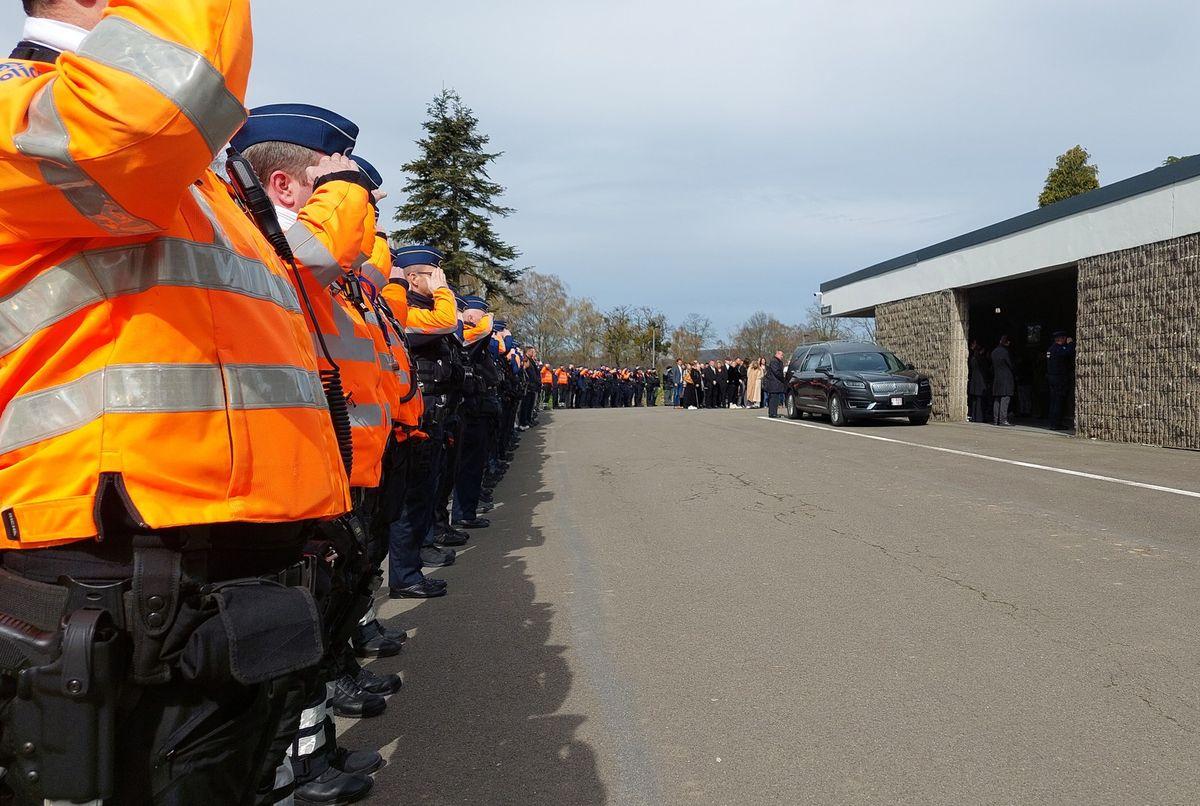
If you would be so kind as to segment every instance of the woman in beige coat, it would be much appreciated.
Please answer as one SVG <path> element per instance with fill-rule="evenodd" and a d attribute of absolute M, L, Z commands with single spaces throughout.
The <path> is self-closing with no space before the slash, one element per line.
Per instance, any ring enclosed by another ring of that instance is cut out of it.
<path fill-rule="evenodd" d="M 747 372 L 747 392 L 746 396 L 747 404 L 751 407 L 761 407 L 762 393 L 762 384 L 765 368 L 763 359 L 759 358 L 752 362 Z"/>

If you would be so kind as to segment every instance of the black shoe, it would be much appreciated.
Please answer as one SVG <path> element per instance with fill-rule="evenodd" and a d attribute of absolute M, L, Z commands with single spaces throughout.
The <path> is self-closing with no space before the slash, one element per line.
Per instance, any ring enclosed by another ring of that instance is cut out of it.
<path fill-rule="evenodd" d="M 378 751 L 370 750 L 352 751 L 342 747 L 337 747 L 330 759 L 330 766 L 343 772 L 358 775 L 369 775 L 380 769 L 385 763 L 383 757 Z"/>
<path fill-rule="evenodd" d="M 515 458 L 515 454 L 512 451 L 504 453 L 501 457 L 501 459 L 506 462 L 511 462 Z"/>
<path fill-rule="evenodd" d="M 407 634 L 403 629 L 387 627 L 376 619 L 361 628 L 367 631 L 364 635 L 380 635 L 386 639 L 395 643 L 403 644 L 408 638 Z"/>
<path fill-rule="evenodd" d="M 486 518 L 476 517 L 475 519 L 454 522 L 453 526 L 468 529 L 477 529 L 488 528 L 490 525 L 490 521 Z"/>
<path fill-rule="evenodd" d="M 496 507 L 492 501 L 481 501 L 476 508 L 477 513 L 489 513 Z"/>
<path fill-rule="evenodd" d="M 433 580 L 423 580 L 422 582 L 409 586 L 401 588 L 389 588 L 389 598 L 395 599 L 400 598 L 434 598 L 446 595 L 447 591 L 446 587 L 430 584 Z"/>
<path fill-rule="evenodd" d="M 344 675 L 335 682 L 333 695 L 330 701 L 331 706 L 335 714 L 342 717 L 363 718 L 369 718 L 382 714 L 386 708 L 386 702 L 383 697 L 368 692 L 362 689 L 353 678 L 348 675 Z"/>
<path fill-rule="evenodd" d="M 440 527 L 435 538 L 435 545 L 442 547 L 453 547 L 465 545 L 469 539 L 469 535 L 451 527 Z"/>
<path fill-rule="evenodd" d="M 355 678 L 355 682 L 364 690 L 371 694 L 382 696 L 389 696 L 399 692 L 403 684 L 399 674 L 390 674 L 380 675 L 367 668 L 361 668 Z"/>
<path fill-rule="evenodd" d="M 420 556 L 423 567 L 435 568 L 453 565 L 456 559 L 456 554 L 452 549 L 435 546 L 423 546 L 420 550 Z"/>
<path fill-rule="evenodd" d="M 374 782 L 370 776 L 346 772 L 331 765 L 324 773 L 314 780 L 295 786 L 294 797 L 296 803 L 309 805 L 334 806 L 356 802 L 366 797 L 372 789 Z"/>
<path fill-rule="evenodd" d="M 350 642 L 354 645 L 354 654 L 360 657 L 390 657 L 400 654 L 401 645 L 398 641 L 387 638 L 381 633 L 372 634 L 367 638 L 361 638 L 362 630 L 359 626 L 359 631 Z"/>
<path fill-rule="evenodd" d="M 386 636 L 376 620 L 366 625 L 361 625 L 357 627 L 352 638 L 352 645 L 355 653 L 359 658 L 376 657 L 391 657 L 400 653 L 402 646 L 401 641 L 393 640 Z"/>

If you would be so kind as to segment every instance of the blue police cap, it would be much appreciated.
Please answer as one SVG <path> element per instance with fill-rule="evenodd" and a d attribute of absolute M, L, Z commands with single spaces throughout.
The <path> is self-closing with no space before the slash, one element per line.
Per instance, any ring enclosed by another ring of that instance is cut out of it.
<path fill-rule="evenodd" d="M 244 125 L 232 139 L 231 144 L 236 150 L 242 151 L 250 146 L 265 142 L 285 142 L 306 147 L 323 154 L 349 154 L 355 146 L 360 129 L 353 122 L 327 109 L 305 104 L 272 104 L 251 109 Z"/>
<path fill-rule="evenodd" d="M 366 160 L 354 154 L 351 158 L 356 163 L 375 189 L 381 188 L 384 181 L 378 170 Z"/>
<path fill-rule="evenodd" d="M 427 245 L 411 245 L 392 250 L 393 266 L 402 269 L 417 265 L 431 265 L 439 268 L 444 258 L 443 253 L 434 247 Z"/>
<path fill-rule="evenodd" d="M 486 300 L 479 296 L 475 295 L 468 295 L 461 298 L 466 310 L 477 310 L 485 312 L 489 312 L 490 308 Z"/>
<path fill-rule="evenodd" d="M 506 320 L 498 319 L 494 321 L 494 331 L 498 332 L 507 329 L 508 325 Z"/>

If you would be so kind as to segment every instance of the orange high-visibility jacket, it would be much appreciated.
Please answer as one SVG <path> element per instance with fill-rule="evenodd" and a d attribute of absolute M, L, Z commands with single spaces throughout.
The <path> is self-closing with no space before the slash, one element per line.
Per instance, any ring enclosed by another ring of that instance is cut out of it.
<path fill-rule="evenodd" d="M 540 377 L 542 385 L 552 385 L 553 381 L 553 374 L 549 365 L 542 365 Z"/>
<path fill-rule="evenodd" d="M 566 370 L 560 367 L 555 373 L 555 376 L 557 385 L 566 385 L 569 381 L 569 376 Z"/>
<path fill-rule="evenodd" d="M 477 324 L 473 325 L 466 325 L 464 322 L 464 343 L 467 345 L 472 345 L 484 338 L 488 337 L 492 333 L 494 325 L 494 318 L 493 314 L 489 313 L 483 316 Z"/>
<path fill-rule="evenodd" d="M 149 0 L 115 0 L 79 49 L 50 64 L 9 61 L 0 85 L 0 315 L 0 513 L 4 528 L 0 549 L 35 548 L 95 538 L 100 490 L 122 494 L 132 517 L 148 528 L 227 522 L 282 522 L 335 516 L 348 508 L 348 491 L 302 310 L 283 265 L 207 166 L 246 117 L 242 103 L 251 54 L 249 0 L 192 0 L 185 9 Z"/>
<path fill-rule="evenodd" d="M 366 305 L 360 308 L 343 293 L 340 282 L 361 253 L 366 236 L 364 226 L 370 205 L 368 191 L 352 182 L 333 181 L 320 185 L 299 213 L 298 220 L 286 234 L 302 270 L 301 275 L 314 306 L 319 329 L 333 362 L 338 365 L 349 406 L 352 431 L 353 463 L 350 478 L 351 487 L 377 487 L 381 479 L 382 457 L 391 428 L 391 413 L 387 404 L 383 383 L 384 372 L 373 326 L 374 314 Z M 318 362 L 323 370 L 330 364 L 316 343 Z M 386 358 L 390 372 L 391 356 Z"/>
<path fill-rule="evenodd" d="M 382 288 L 387 285 L 392 266 L 390 250 L 384 233 L 375 231 L 376 216 L 373 208 L 368 214 L 367 232 L 372 233 L 369 254 L 364 253 L 359 269 L 361 278 L 365 280 L 380 308 L 386 308 L 385 315 L 376 319 L 383 345 L 378 344 L 381 362 L 390 358 L 390 371 L 385 372 L 383 380 L 384 392 L 389 403 L 396 439 L 402 441 L 407 438 L 407 433 L 419 425 L 423 411 L 423 400 L 419 391 L 413 388 L 416 380 L 412 377 L 411 361 L 403 341 L 403 330 L 408 310 L 406 295 L 401 295 L 390 304 L 379 297 Z M 386 312 L 390 312 L 400 330 L 394 330 Z"/>
<path fill-rule="evenodd" d="M 454 294 L 449 288 L 440 288 L 433 292 L 433 309 L 408 308 L 405 328 L 407 333 L 429 335 L 448 334 L 456 332 L 458 327 L 457 307 Z M 397 283 L 389 283 L 385 291 L 385 298 L 391 302 L 394 296 L 403 296 L 407 307 L 407 286 Z"/>

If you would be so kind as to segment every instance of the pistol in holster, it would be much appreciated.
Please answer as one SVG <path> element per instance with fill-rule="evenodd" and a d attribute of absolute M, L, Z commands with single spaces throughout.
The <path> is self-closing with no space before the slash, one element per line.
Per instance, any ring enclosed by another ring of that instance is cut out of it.
<path fill-rule="evenodd" d="M 84 585 L 64 576 L 62 581 L 69 589 L 66 612 L 57 632 L 44 631 L 10 616 L 0 616 L 0 642 L 5 648 L 4 674 L 15 680 L 15 694 L 9 702 L 3 740 L 5 755 L 9 756 L 7 780 L 12 788 L 36 801 L 59 800 L 82 802 L 112 797 L 115 791 L 117 703 L 120 685 L 125 678 L 130 654 L 122 608 L 123 583 L 103 586 Z"/>

